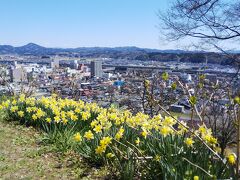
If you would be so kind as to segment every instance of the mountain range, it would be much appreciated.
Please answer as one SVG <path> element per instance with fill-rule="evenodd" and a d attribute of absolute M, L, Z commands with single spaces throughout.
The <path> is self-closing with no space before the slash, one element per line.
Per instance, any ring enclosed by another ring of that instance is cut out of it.
<path fill-rule="evenodd" d="M 8 45 L 0 45 L 0 54 L 7 54 L 30 55 L 35 55 L 39 56 L 46 57 L 53 55 L 66 56 L 70 57 L 93 58 L 110 58 L 119 59 L 140 60 L 145 61 L 149 60 L 154 61 L 162 61 L 166 62 L 171 61 L 185 62 L 200 63 L 205 63 L 207 58 L 208 63 L 211 63 L 227 65 L 233 65 L 236 61 L 236 59 L 240 58 L 240 53 L 233 53 L 234 57 L 230 57 L 225 55 L 221 53 L 208 52 L 202 51 L 196 51 L 172 50 L 163 50 L 143 48 L 139 48 L 134 46 L 118 47 L 111 48 L 109 47 L 90 47 L 68 48 L 49 48 L 38 45 L 39 44 L 30 43 L 23 46 L 17 47 L 12 46 Z"/>
<path fill-rule="evenodd" d="M 50 48 L 44 47 L 34 43 L 29 43 L 27 44 L 22 46 L 16 47 L 9 45 L 0 45 L 0 54 L 17 54 L 22 55 L 27 54 L 38 55 L 42 55 L 62 53 L 87 53 L 87 52 L 91 53 L 95 53 L 118 52 L 142 52 L 151 53 L 155 52 L 162 53 L 173 53 L 177 54 L 182 53 L 189 53 L 192 51 L 176 50 L 160 50 L 156 49 L 140 48 L 134 46 L 116 47 L 112 48 L 108 47 L 89 47 L 69 48 Z"/>

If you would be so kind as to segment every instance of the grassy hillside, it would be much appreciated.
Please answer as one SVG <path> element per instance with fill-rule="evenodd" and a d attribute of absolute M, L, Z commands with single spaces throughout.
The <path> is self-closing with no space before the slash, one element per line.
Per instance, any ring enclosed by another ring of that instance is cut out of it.
<path fill-rule="evenodd" d="M 39 133 L 33 128 L 27 128 L 24 126 L 19 125 L 15 122 L 7 122 L 3 120 L 3 112 L 0 112 L 0 179 L 104 179 L 106 172 L 104 169 L 100 170 L 90 166 L 83 162 L 79 156 L 70 152 L 63 154 L 56 152 L 55 148 L 52 144 L 51 146 L 42 144 L 42 139 L 44 135 Z"/>

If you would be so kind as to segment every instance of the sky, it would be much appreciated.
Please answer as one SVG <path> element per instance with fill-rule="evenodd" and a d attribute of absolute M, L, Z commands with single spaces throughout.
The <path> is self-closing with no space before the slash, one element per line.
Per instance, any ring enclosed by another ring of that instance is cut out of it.
<path fill-rule="evenodd" d="M 6 44 L 16 46 L 24 45 L 30 42 L 36 43 L 43 46 L 50 47 L 92 47 L 99 46 L 106 47 L 135 46 L 149 48 L 165 49 L 176 48 L 175 46 L 168 45 L 159 39 L 159 29 L 156 27 L 160 24 L 157 15 L 158 10 L 165 11 L 170 4 L 168 0 L 0 0 L 0 44 Z"/>

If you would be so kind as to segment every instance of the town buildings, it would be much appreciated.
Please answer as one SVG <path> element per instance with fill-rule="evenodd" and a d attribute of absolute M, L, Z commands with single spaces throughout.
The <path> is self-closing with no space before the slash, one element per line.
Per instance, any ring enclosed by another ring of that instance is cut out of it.
<path fill-rule="evenodd" d="M 180 81 L 189 87 L 189 91 L 193 96 L 199 83 L 199 74 L 205 74 L 206 83 L 205 88 L 206 93 L 211 90 L 212 85 L 218 83 L 219 86 L 231 81 L 235 74 L 232 67 L 220 67 L 216 69 L 217 65 L 208 64 L 208 70 L 201 69 L 202 64 L 185 64 L 153 62 L 105 59 L 64 59 L 52 57 L 42 59 L 39 57 L 13 57 L 9 58 L 3 58 L 0 60 L 1 70 L 6 72 L 5 74 L 6 78 L 11 80 L 9 82 L 13 90 L 20 92 L 20 85 L 23 85 L 26 90 L 29 86 L 33 86 L 32 91 L 32 95 L 36 97 L 49 96 L 53 93 L 57 93 L 60 97 L 67 98 L 80 99 L 89 102 L 95 102 L 104 107 L 108 107 L 114 104 L 116 107 L 128 109 L 134 113 L 141 111 L 151 114 L 159 112 L 158 108 L 150 108 L 144 93 L 145 91 L 143 82 L 148 79 L 152 85 L 151 90 L 152 96 L 167 109 L 175 113 L 190 114 L 191 105 L 189 101 L 181 87 L 177 86 L 173 89 L 173 85 L 176 81 Z M 240 81 L 236 80 L 232 82 L 234 94 L 238 92 L 240 85 Z M 5 83 L 1 82 L 0 88 L 1 92 L 7 93 L 8 89 Z M 163 72 L 169 73 L 169 78 L 164 82 L 161 77 Z M 226 99 L 226 92 L 221 91 L 219 99 Z M 204 104 L 205 100 L 199 103 Z"/>

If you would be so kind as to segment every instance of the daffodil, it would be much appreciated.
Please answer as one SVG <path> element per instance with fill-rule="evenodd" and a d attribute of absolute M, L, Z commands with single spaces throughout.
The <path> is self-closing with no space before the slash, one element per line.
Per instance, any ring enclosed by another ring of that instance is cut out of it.
<path fill-rule="evenodd" d="M 140 143 L 140 138 L 138 137 L 135 141 L 136 145 L 138 146 Z"/>
<path fill-rule="evenodd" d="M 85 132 L 84 137 L 88 140 L 94 139 L 94 135 L 90 129 L 89 131 Z"/>
<path fill-rule="evenodd" d="M 12 112 L 17 112 L 18 110 L 18 106 L 12 106 L 10 110 Z"/>
<path fill-rule="evenodd" d="M 189 147 L 193 146 L 194 141 L 193 140 L 192 138 L 186 138 L 185 141 L 186 145 Z"/>
<path fill-rule="evenodd" d="M 27 113 L 31 113 L 32 112 L 32 108 L 31 107 L 27 107 L 26 110 Z"/>
<path fill-rule="evenodd" d="M 39 108 L 36 113 L 36 116 L 39 118 L 43 117 L 45 114 L 45 112 L 41 109 Z"/>
<path fill-rule="evenodd" d="M 82 115 L 82 120 L 86 121 L 87 120 L 91 117 L 91 114 L 90 113 L 86 111 L 87 112 L 84 112 L 80 115 Z"/>
<path fill-rule="evenodd" d="M 81 109 L 80 108 L 76 108 L 74 111 L 74 112 L 79 113 L 81 112 Z"/>
<path fill-rule="evenodd" d="M 100 125 L 96 125 L 94 129 L 93 130 L 97 133 L 101 133 L 102 131 L 102 126 Z"/>
<path fill-rule="evenodd" d="M 111 121 L 107 121 L 103 123 L 104 125 L 103 129 L 108 130 L 111 128 L 112 124 L 112 122 Z"/>
<path fill-rule="evenodd" d="M 217 139 L 213 137 L 210 138 L 210 143 L 213 144 L 217 144 Z"/>
<path fill-rule="evenodd" d="M 199 180 L 199 176 L 194 176 L 193 180 Z"/>
<path fill-rule="evenodd" d="M 49 118 L 46 118 L 46 122 L 50 123 L 51 122 L 51 118 L 47 117 Z"/>
<path fill-rule="evenodd" d="M 12 102 L 12 105 L 16 105 L 17 103 L 16 99 L 15 101 L 14 99 Z"/>
<path fill-rule="evenodd" d="M 82 141 L 82 138 L 79 132 L 74 135 L 74 139 L 77 143 L 78 142 Z"/>
<path fill-rule="evenodd" d="M 31 97 L 33 98 L 27 98 L 25 102 L 26 102 L 26 105 L 33 106 L 35 105 L 35 98 Z"/>
<path fill-rule="evenodd" d="M 100 141 L 100 145 L 102 146 L 106 146 L 110 144 L 111 144 L 111 142 L 112 138 L 108 136 L 109 137 L 103 137 Z"/>
<path fill-rule="evenodd" d="M 54 122 L 59 123 L 61 120 L 62 119 L 58 116 L 55 116 L 54 118 Z"/>
<path fill-rule="evenodd" d="M 178 124 L 178 129 L 177 133 L 180 135 L 182 135 L 188 131 L 187 127 L 188 127 L 186 123 L 187 122 L 179 121 L 182 122 Z"/>
<path fill-rule="evenodd" d="M 148 134 L 149 133 L 145 130 L 144 129 L 141 133 L 142 136 L 146 139 L 146 138 Z"/>
<path fill-rule="evenodd" d="M 2 105 L 4 108 L 8 108 L 10 104 L 10 100 L 6 100 L 8 101 L 3 102 Z"/>
<path fill-rule="evenodd" d="M 63 120 L 62 118 L 62 122 L 65 126 L 68 122 L 68 121 L 65 117 Z"/>
<path fill-rule="evenodd" d="M 160 162 L 161 158 L 161 156 L 160 155 L 156 155 L 154 159 L 155 161 Z"/>
<path fill-rule="evenodd" d="M 229 164 L 234 165 L 236 162 L 236 158 L 234 154 L 229 154 L 231 155 L 228 155 L 227 159 L 229 163 Z"/>
<path fill-rule="evenodd" d="M 106 148 L 104 145 L 104 147 L 102 146 L 98 146 L 95 150 L 96 155 L 97 154 L 101 154 L 105 152 Z"/>
<path fill-rule="evenodd" d="M 19 102 L 24 102 L 25 100 L 25 95 L 23 94 L 22 93 L 19 97 Z"/>
<path fill-rule="evenodd" d="M 96 126 L 96 125 L 99 123 L 95 120 L 90 123 L 90 124 L 92 128 Z"/>
<path fill-rule="evenodd" d="M 160 133 L 165 137 L 170 134 L 171 130 L 172 129 L 168 126 L 162 126 L 160 129 Z"/>
<path fill-rule="evenodd" d="M 36 114 L 33 114 L 32 117 L 33 120 L 37 120 L 38 118 Z"/>
<path fill-rule="evenodd" d="M 175 124 L 176 124 L 176 120 L 169 116 L 165 116 L 164 121 L 163 119 L 162 124 L 167 126 L 171 126 Z"/>
<path fill-rule="evenodd" d="M 70 118 L 72 121 L 76 121 L 78 119 L 77 115 L 73 114 L 70 116 Z"/>
<path fill-rule="evenodd" d="M 116 134 L 115 137 L 118 141 L 119 140 L 122 138 L 124 131 L 123 127 L 122 126 Z"/>
<path fill-rule="evenodd" d="M 206 131 L 206 126 L 205 125 L 201 125 L 198 130 L 199 130 L 199 132 L 203 134 L 204 133 L 206 133 L 207 129 Z"/>
<path fill-rule="evenodd" d="M 107 153 L 106 156 L 108 158 L 113 158 L 114 156 L 114 154 L 112 153 Z"/>
<path fill-rule="evenodd" d="M 17 114 L 18 112 L 18 116 L 22 118 L 24 116 L 24 112 L 22 111 L 18 111 Z"/>

